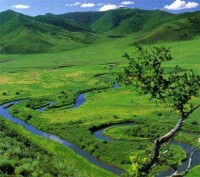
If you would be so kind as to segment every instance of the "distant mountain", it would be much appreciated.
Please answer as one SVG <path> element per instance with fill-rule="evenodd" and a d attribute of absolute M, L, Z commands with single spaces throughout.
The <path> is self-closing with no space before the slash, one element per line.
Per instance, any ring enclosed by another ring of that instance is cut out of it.
<path fill-rule="evenodd" d="M 62 28 L 62 29 L 74 32 L 81 31 L 79 32 L 84 31 L 86 32 L 88 31 L 92 32 L 83 24 L 81 24 L 76 20 L 75 20 L 72 18 L 68 18 L 62 15 L 59 15 L 47 14 L 45 15 L 41 15 L 34 18 L 33 19 L 39 22 L 44 23 L 58 27 Z"/>
<path fill-rule="evenodd" d="M 152 24 L 150 20 L 145 24 L 145 28 L 142 30 L 142 34 L 138 34 L 136 38 L 133 40 L 138 43 L 147 43 L 164 42 L 171 41 L 188 40 L 196 37 L 200 35 L 200 11 L 196 12 L 190 13 L 177 14 L 179 15 L 173 15 L 169 17 L 164 16 L 166 17 L 163 18 L 162 14 L 160 14 L 152 20 Z M 156 25 L 152 28 L 153 21 L 159 21 L 160 25 Z"/>
<path fill-rule="evenodd" d="M 98 39 L 102 37 L 120 37 L 127 36 L 131 34 L 135 34 L 133 38 L 133 43 L 150 43 L 183 40 L 188 40 L 200 35 L 200 12 L 177 14 L 173 14 L 158 10 L 151 11 L 138 9 L 131 9 L 122 8 L 104 12 L 77 12 L 58 15 L 49 14 L 32 17 L 28 16 L 9 10 L 0 13 L 0 53 L 35 53 L 58 52 L 91 45 Z"/>
<path fill-rule="evenodd" d="M 49 23 L 44 23 L 43 20 L 39 20 L 35 18 L 27 16 L 11 11 L 7 11 L 0 13 L 0 53 L 38 53 L 55 52 L 62 51 L 85 46 L 85 45 L 93 43 L 97 35 L 88 32 L 83 30 L 69 30 L 62 28 L 57 25 L 52 25 Z M 73 28 L 76 29 L 76 26 Z"/>

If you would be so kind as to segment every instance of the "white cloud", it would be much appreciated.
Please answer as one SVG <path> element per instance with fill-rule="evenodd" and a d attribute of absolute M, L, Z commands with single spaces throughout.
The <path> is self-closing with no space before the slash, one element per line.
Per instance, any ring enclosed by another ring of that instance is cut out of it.
<path fill-rule="evenodd" d="M 105 3 L 98 3 L 97 6 L 101 6 L 105 5 Z"/>
<path fill-rule="evenodd" d="M 123 6 L 127 5 L 131 5 L 135 3 L 132 1 L 124 1 L 120 4 Z"/>
<path fill-rule="evenodd" d="M 12 8 L 19 9 L 25 9 L 30 8 L 30 6 L 21 4 L 16 4 L 18 5 L 13 5 Z"/>
<path fill-rule="evenodd" d="M 66 6 L 72 6 L 70 7 L 74 6 L 78 6 L 82 4 L 80 2 L 76 2 L 71 4 L 66 4 Z"/>
<path fill-rule="evenodd" d="M 71 4 L 66 4 L 67 7 L 79 6 L 83 8 L 93 7 L 96 5 L 92 3 L 83 3 L 83 4 L 79 2 L 76 2 Z"/>
<path fill-rule="evenodd" d="M 167 4 L 164 8 L 168 10 L 181 10 L 185 9 L 196 8 L 198 5 L 199 7 L 199 4 L 195 2 L 189 2 L 187 3 L 183 0 L 175 0 L 172 4 L 168 5 Z"/>
<path fill-rule="evenodd" d="M 98 10 L 101 11 L 106 11 L 116 9 L 120 6 L 118 6 L 114 4 L 108 4 L 103 6 Z"/>
<path fill-rule="evenodd" d="M 84 8 L 88 8 L 93 7 L 96 5 L 92 3 L 83 3 L 80 7 Z"/>

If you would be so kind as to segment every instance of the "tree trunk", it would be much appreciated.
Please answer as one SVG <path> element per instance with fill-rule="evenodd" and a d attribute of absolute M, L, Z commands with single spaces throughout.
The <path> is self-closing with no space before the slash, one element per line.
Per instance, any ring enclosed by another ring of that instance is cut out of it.
<path fill-rule="evenodd" d="M 171 131 L 164 135 L 158 138 L 154 141 L 154 148 L 153 148 L 151 157 L 149 159 L 146 164 L 144 164 L 140 171 L 145 174 L 145 176 L 149 173 L 151 169 L 156 163 L 157 161 L 158 163 L 160 153 L 160 149 L 163 144 L 167 142 L 172 138 L 175 136 L 175 135 L 180 129 L 183 123 L 187 116 L 186 117 L 183 113 L 182 115 L 179 119 L 176 125 Z"/>

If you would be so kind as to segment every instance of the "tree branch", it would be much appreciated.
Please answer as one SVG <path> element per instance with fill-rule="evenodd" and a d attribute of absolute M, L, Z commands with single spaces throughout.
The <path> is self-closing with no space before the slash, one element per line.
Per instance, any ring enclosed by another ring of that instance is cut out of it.
<path fill-rule="evenodd" d="M 153 165 L 159 161 L 160 151 L 160 149 L 162 145 L 170 140 L 174 137 L 176 133 L 180 130 L 183 123 L 186 117 L 181 116 L 176 125 L 171 131 L 164 135 L 158 138 L 154 141 L 154 147 L 152 151 L 152 154 L 150 158 L 147 162 L 148 163 L 144 164 L 140 170 L 141 170 L 141 172 L 148 174 L 153 166 L 155 166 Z"/>
<path fill-rule="evenodd" d="M 188 117 L 191 113 L 192 113 L 197 109 L 200 107 L 200 104 L 196 106 L 191 109 L 187 114 Z"/>

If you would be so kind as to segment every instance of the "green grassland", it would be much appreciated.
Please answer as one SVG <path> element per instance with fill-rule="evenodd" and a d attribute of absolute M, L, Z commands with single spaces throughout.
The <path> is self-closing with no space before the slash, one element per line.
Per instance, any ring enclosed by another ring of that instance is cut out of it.
<path fill-rule="evenodd" d="M 33 69 L 44 69 L 42 68 L 52 69 L 60 67 L 66 66 L 83 65 L 99 65 L 120 64 L 125 64 L 126 62 L 122 56 L 125 52 L 132 54 L 134 53 L 133 47 L 131 44 L 133 41 L 134 34 L 130 36 L 124 38 L 108 40 L 106 43 L 98 43 L 88 47 L 69 51 L 60 53 L 46 54 L 18 54 L 20 55 L 12 54 L 9 55 L 1 54 L 0 55 L 1 68 L 2 72 L 9 72 L 10 68 L 12 72 L 14 70 Z M 199 61 L 198 57 L 200 54 L 200 48 L 199 41 L 200 43 L 200 38 L 193 39 L 195 40 L 177 42 L 163 43 L 147 45 L 147 47 L 160 46 L 165 46 L 171 48 L 171 52 L 174 58 L 168 65 L 170 67 L 178 64 L 182 67 L 195 69 L 193 70 L 199 74 Z"/>
<path fill-rule="evenodd" d="M 187 176 L 188 177 L 199 176 L 199 174 L 200 166 L 198 166 L 196 167 L 189 172 Z"/>
<path fill-rule="evenodd" d="M 122 71 L 123 66 L 126 65 L 126 61 L 121 57 L 124 52 L 134 53 L 133 47 L 127 45 L 131 38 L 125 38 L 107 42 L 108 49 L 101 44 L 86 48 L 58 54 L 11 55 L 2 55 L 3 61 L 13 58 L 11 61 L 2 62 L 0 99 L 2 103 L 6 101 L 24 98 L 32 99 L 12 107 L 10 110 L 12 114 L 42 130 L 52 133 L 77 145 L 102 160 L 126 169 L 131 165 L 129 158 L 131 154 L 138 154 L 145 155 L 145 151 L 141 150 L 141 146 L 151 148 L 152 145 L 150 140 L 169 131 L 173 126 L 176 121 L 176 115 L 169 116 L 168 112 L 162 105 L 158 107 L 155 102 L 150 101 L 147 96 L 140 96 L 133 88 L 121 86 L 117 89 L 110 88 L 113 84 L 103 81 L 107 78 L 115 78 L 117 73 Z M 197 48 L 199 40 L 198 38 L 192 41 L 178 42 L 160 44 L 156 44 L 163 46 L 170 46 L 175 60 L 168 64 L 167 67 L 171 67 L 178 64 L 186 68 L 192 68 L 199 73 L 198 67 L 199 63 L 197 58 L 200 54 L 200 50 Z M 120 127 L 112 128 L 104 133 L 115 139 L 120 139 L 120 142 L 109 142 L 101 141 L 92 136 L 91 130 L 102 126 L 116 123 L 131 122 L 137 125 L 128 127 Z M 200 132 L 199 126 L 200 122 L 196 117 L 200 113 L 198 109 L 186 122 L 184 128 L 186 130 Z M 94 90 L 86 94 L 87 102 L 79 108 L 72 110 L 67 108 L 72 106 L 78 94 L 89 90 Z M 198 136 L 180 133 L 176 139 L 197 146 L 197 140 Z M 183 152 L 177 147 L 171 152 L 174 157 L 170 164 L 165 164 L 162 168 L 178 163 L 180 159 L 185 159 L 184 153 L 177 155 L 177 152 Z M 41 113 L 33 109 L 48 103 L 50 101 L 57 103 L 52 107 Z M 70 153 L 66 153 L 65 156 L 70 159 Z M 51 153 L 55 153 L 54 150 L 46 150 Z M 57 55 L 56 62 L 51 62 Z M 76 161 L 81 157 L 77 157 L 72 158 Z M 73 58 L 67 57 L 71 55 L 75 56 Z M 194 47 L 197 52 L 192 52 Z M 181 157 L 176 159 L 175 156 Z M 159 125 L 160 128 L 155 129 Z M 51 143 L 46 140 L 47 143 Z M 68 149 L 63 147 L 62 149 Z"/>
<path fill-rule="evenodd" d="M 54 25 L 52 31 L 56 30 L 60 33 L 67 29 L 69 30 L 68 36 L 79 29 L 80 38 L 76 38 L 76 46 L 59 41 L 60 46 L 66 49 L 62 52 L 56 49 L 50 53 L 42 53 L 34 52 L 31 54 L 24 53 L 18 54 L 0 54 L 0 104 L 8 101 L 27 98 L 27 100 L 10 108 L 10 111 L 14 116 L 26 121 L 41 130 L 54 134 L 75 144 L 87 151 L 101 160 L 127 170 L 131 166 L 130 156 L 139 154 L 142 157 L 148 155 L 144 149 L 152 149 L 152 139 L 153 139 L 169 131 L 177 121 L 177 116 L 175 112 L 172 116 L 164 106 L 149 99 L 148 95 L 142 96 L 131 86 L 122 86 L 116 89 L 112 88 L 113 83 L 105 81 L 108 77 L 114 81 L 119 73 L 123 71 L 123 67 L 127 65 L 127 61 L 121 56 L 126 52 L 133 55 L 135 52 L 133 46 L 140 34 L 140 39 L 148 40 L 152 40 L 153 32 L 144 35 L 144 33 L 136 34 L 132 30 L 130 35 L 114 37 L 110 36 L 112 28 L 112 34 L 121 35 L 129 29 L 128 24 L 136 25 L 141 18 L 141 16 L 127 20 L 126 16 L 130 13 L 135 14 L 131 11 L 120 15 L 121 11 L 98 14 L 89 13 L 84 15 L 91 18 L 90 22 L 82 24 L 82 14 L 74 13 L 58 16 L 63 23 L 55 24 L 55 20 L 53 15 L 49 14 L 45 17 L 39 16 L 36 21 L 32 22 L 35 26 L 42 21 L 49 22 L 44 26 L 49 29 L 49 25 Z M 47 172 L 42 166 L 41 159 L 43 155 L 48 162 L 51 157 L 55 161 L 50 164 L 60 176 L 116 176 L 91 164 L 67 148 L 55 142 L 39 137 L 33 135 L 22 128 L 0 118 L 1 126 L 0 134 L 6 148 L 0 150 L 0 156 L 3 160 L 0 161 L 0 173 L 4 173 L 1 170 L 1 165 L 7 164 L 13 168 L 12 174 L 22 174 L 24 169 L 30 175 L 35 176 L 46 173 L 46 176 L 58 176 L 52 172 Z M 145 43 L 145 47 L 150 48 L 154 46 L 161 46 L 170 47 L 174 60 L 164 65 L 169 69 L 177 65 L 187 69 L 193 69 L 196 73 L 200 74 L 200 38 L 194 35 L 191 40 L 184 40 L 165 42 L 158 40 L 156 44 Z M 197 118 L 200 113 L 199 109 L 193 113 L 185 123 L 183 130 L 175 138 L 175 140 L 188 143 L 199 148 L 197 143 L 198 133 L 200 133 L 200 120 Z M 172 159 L 155 170 L 164 169 L 179 163 L 187 157 L 185 153 L 179 146 L 171 146 L 168 156 Z M 102 141 L 96 138 L 92 135 L 92 131 L 110 124 L 132 122 L 134 126 L 118 126 L 109 128 L 104 131 L 104 134 L 119 141 L 110 142 Z M 69 109 L 74 103 L 78 95 L 86 91 L 86 97 L 87 101 L 80 107 L 76 109 Z M 150 14 L 149 21 L 144 23 L 144 32 L 154 28 L 156 26 L 150 26 L 156 17 L 156 13 L 145 12 Z M 86 42 L 81 43 L 77 42 L 87 33 L 91 33 L 95 39 L 89 44 Z M 37 153 L 38 157 L 36 161 L 30 162 L 36 156 L 27 153 L 28 146 L 23 142 L 28 141 L 33 150 L 33 154 Z M 55 101 L 54 105 L 48 108 L 43 112 L 39 112 L 36 108 L 46 105 L 51 101 Z M 111 26 L 102 26 L 101 32 L 97 30 L 104 22 L 109 17 L 112 21 Z M 187 175 L 198 177 L 198 166 Z M 120 25 L 115 24 L 117 20 L 114 17 L 116 12 L 121 19 Z M 40 36 L 40 39 L 52 40 L 52 36 L 48 33 L 47 36 Z M 170 15 L 161 13 L 170 22 Z M 99 33 L 103 32 L 103 34 L 92 34 L 91 29 Z M 9 154 L 13 149 L 17 150 L 16 154 Z M 35 174 L 29 166 L 34 166 L 36 170 Z M 34 20 L 27 17 L 20 17 L 29 21 Z M 70 18 L 70 21 L 62 21 L 65 17 Z M 10 131 L 16 135 L 12 140 Z M 78 16 L 79 21 L 74 22 L 74 18 Z M 180 16 L 175 19 L 182 19 L 185 15 Z M 45 48 L 44 52 L 49 50 L 45 43 Z M 70 48 L 65 48 L 65 45 L 74 46 Z M 57 39 L 53 39 L 52 43 L 58 42 Z M 142 10 L 141 15 L 147 15 Z M 38 45 L 38 50 L 42 47 Z M 194 100 L 198 103 L 199 99 Z M 184 131 L 191 132 L 186 134 Z M 58 44 L 53 47 L 59 47 Z M 163 27 L 159 27 L 158 31 Z"/>
<path fill-rule="evenodd" d="M 42 176 L 50 177 L 53 176 L 86 176 L 84 177 L 92 176 L 90 177 L 97 176 L 111 176 L 109 177 L 115 176 L 110 173 L 99 168 L 91 164 L 85 160 L 77 156 L 75 153 L 59 144 L 49 140 L 37 136 L 33 136 L 30 132 L 25 131 L 23 127 L 14 125 L 8 121 L 6 121 L 0 116 L 0 128 L 1 126 L 0 133 L 1 144 L 0 163 L 0 175 L 13 176 L 11 175 L 20 176 L 35 176 L 33 177 Z"/>

